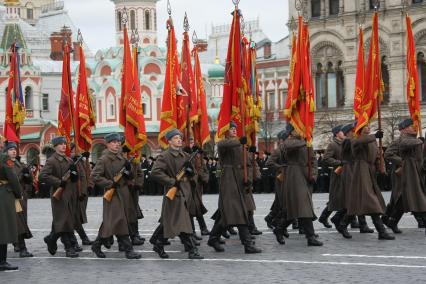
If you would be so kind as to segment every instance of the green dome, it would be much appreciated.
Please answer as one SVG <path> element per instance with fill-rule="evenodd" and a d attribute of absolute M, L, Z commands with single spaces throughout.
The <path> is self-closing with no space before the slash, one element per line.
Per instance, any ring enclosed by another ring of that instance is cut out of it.
<path fill-rule="evenodd" d="M 211 78 L 223 78 L 224 76 L 225 71 L 225 67 L 219 64 L 212 64 L 208 69 L 208 77 Z"/>

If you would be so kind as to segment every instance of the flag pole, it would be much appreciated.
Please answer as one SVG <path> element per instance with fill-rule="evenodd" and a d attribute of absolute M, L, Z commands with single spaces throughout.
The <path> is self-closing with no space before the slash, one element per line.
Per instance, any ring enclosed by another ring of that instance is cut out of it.
<path fill-rule="evenodd" d="M 186 146 L 189 146 L 190 144 L 189 139 L 190 141 L 190 126 L 191 128 L 190 121 L 190 114 L 192 110 L 192 96 L 195 94 L 191 94 L 190 86 L 189 89 L 187 92 L 189 92 L 187 99 L 188 106 L 186 109 L 186 127 L 185 132 L 186 130 L 185 137 Z M 185 13 L 183 26 L 184 30 L 184 37 L 186 36 L 190 28 L 188 19 L 186 11 Z M 189 45 L 189 40 L 187 44 Z M 185 42 L 182 44 L 186 44 Z M 183 64 L 182 61 L 181 64 Z"/>

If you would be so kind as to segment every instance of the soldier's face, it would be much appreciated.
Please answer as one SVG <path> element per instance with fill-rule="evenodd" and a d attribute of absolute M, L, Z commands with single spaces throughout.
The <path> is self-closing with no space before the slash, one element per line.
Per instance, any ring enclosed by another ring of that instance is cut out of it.
<path fill-rule="evenodd" d="M 339 131 L 336 135 L 338 138 L 343 140 L 345 138 L 345 134 L 341 131 Z"/>
<path fill-rule="evenodd" d="M 230 128 L 228 134 L 229 132 L 228 136 L 232 138 L 237 136 L 237 129 L 235 127 L 231 127 L 233 128 Z"/>
<path fill-rule="evenodd" d="M 189 144 L 190 147 L 192 148 L 194 145 L 195 144 L 193 139 L 190 139 Z"/>
<path fill-rule="evenodd" d="M 169 145 L 173 148 L 178 148 L 182 147 L 182 137 L 180 135 L 176 135 L 172 137 L 170 141 L 169 139 Z"/>
<path fill-rule="evenodd" d="M 114 140 L 110 142 L 107 145 L 107 147 L 110 151 L 114 153 L 118 153 L 119 150 L 121 146 L 121 142 L 118 140 Z"/>
<path fill-rule="evenodd" d="M 7 153 L 9 157 L 9 158 L 14 159 L 16 158 L 17 154 L 17 150 L 14 148 L 12 148 L 8 150 Z"/>
<path fill-rule="evenodd" d="M 412 125 L 408 127 L 407 127 L 405 132 L 408 134 L 413 135 L 417 133 L 415 129 L 414 129 Z"/>
<path fill-rule="evenodd" d="M 362 129 L 362 134 L 370 134 L 370 128 L 368 125 L 366 126 Z"/>
<path fill-rule="evenodd" d="M 66 152 L 66 143 L 62 143 L 58 144 L 56 147 L 55 145 L 55 149 L 58 153 L 63 154 Z"/>

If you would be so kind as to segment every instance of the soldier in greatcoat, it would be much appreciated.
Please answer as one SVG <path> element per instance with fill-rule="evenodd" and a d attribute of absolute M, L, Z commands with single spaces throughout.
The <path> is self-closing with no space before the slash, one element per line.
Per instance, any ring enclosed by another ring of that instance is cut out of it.
<path fill-rule="evenodd" d="M 11 265 L 7 261 L 7 245 L 10 243 L 16 243 L 18 240 L 18 234 L 16 210 L 16 206 L 15 204 L 16 200 L 22 198 L 22 189 L 19 180 L 14 171 L 14 162 L 6 155 L 1 155 L 0 160 L 0 233 L 0 271 L 17 270 L 19 267 Z"/>
<path fill-rule="evenodd" d="M 55 153 L 50 156 L 45 165 L 40 172 L 39 180 L 51 188 L 50 196 L 51 200 L 53 222 L 52 220 L 52 230 L 50 234 L 44 238 L 46 244 L 50 254 L 54 255 L 57 250 L 57 241 L 59 237 L 64 243 L 67 257 L 79 257 L 73 244 L 76 210 L 74 193 L 78 191 L 77 182 L 79 178 L 79 174 L 77 168 L 74 164 L 72 159 L 66 156 L 66 139 L 62 136 L 52 138 L 51 143 L 55 149 Z M 54 197 L 57 190 L 63 190 L 61 195 L 58 199 Z M 64 175 L 70 170 L 70 179 L 64 179 Z"/>
<path fill-rule="evenodd" d="M 14 164 L 14 171 L 18 178 L 21 185 L 22 191 L 22 197 L 19 201 L 22 211 L 17 213 L 18 242 L 14 244 L 15 248 L 15 251 L 19 252 L 19 257 L 33 257 L 33 255 L 28 251 L 26 246 L 25 239 L 29 239 L 32 238 L 32 234 L 28 226 L 27 219 L 27 211 L 28 193 L 32 189 L 33 178 L 29 168 L 18 160 L 18 145 L 14 142 L 8 142 L 5 148 L 7 154 Z"/>
<path fill-rule="evenodd" d="M 383 131 L 378 131 L 374 134 L 370 134 L 370 127 L 367 125 L 360 130 L 360 135 L 351 140 L 352 154 L 354 158 L 352 183 L 349 194 L 347 197 L 347 216 L 364 215 L 370 215 L 374 225 L 379 234 L 379 240 L 393 240 L 394 236 L 388 234 L 380 217 L 385 211 L 385 202 L 376 181 L 376 171 L 379 161 L 379 152 L 376 139 L 383 137 Z"/>
<path fill-rule="evenodd" d="M 182 150 L 182 133 L 176 129 L 171 129 L 165 136 L 170 146 L 158 156 L 151 173 L 151 178 L 160 184 L 164 187 L 164 192 L 161 215 L 158 226 L 151 237 L 150 242 L 153 246 L 153 250 L 162 258 L 169 258 L 168 254 L 164 250 L 164 245 L 167 240 L 178 236 L 188 252 L 188 259 L 201 259 L 203 258 L 199 253 L 192 235 L 193 231 L 190 217 L 188 200 L 192 200 L 192 187 L 196 185 L 195 179 L 196 173 L 193 166 L 189 160 L 189 154 Z M 177 191 L 173 200 L 169 199 L 166 195 L 170 188 L 177 187 Z M 182 179 L 177 180 L 177 175 L 183 168 L 185 173 Z"/>
<path fill-rule="evenodd" d="M 131 200 L 129 186 L 133 181 L 134 177 L 132 173 L 132 167 L 131 162 L 124 157 L 121 150 L 121 136 L 117 133 L 110 133 L 105 136 L 107 147 L 93 169 L 91 174 L 91 178 L 96 186 L 100 187 L 108 194 L 112 193 L 111 200 L 103 199 L 103 220 L 99 230 L 98 235 L 92 246 L 92 251 L 100 258 L 105 258 L 106 256 L 101 249 L 102 244 L 108 247 L 110 244 L 110 239 L 115 235 L 118 241 L 125 253 L 126 258 L 131 259 L 137 259 L 142 258 L 140 254 L 135 252 L 129 236 L 129 214 L 131 213 L 128 205 Z M 122 174 L 121 179 L 115 179 L 120 173 Z"/>
<path fill-rule="evenodd" d="M 236 124 L 231 121 L 229 130 L 226 138 L 218 142 L 219 164 L 220 162 L 221 172 L 219 184 L 219 194 L 218 209 L 214 215 L 215 222 L 210 234 L 208 245 L 213 247 L 218 252 L 223 252 L 224 248 L 220 244 L 220 236 L 229 226 L 237 226 L 240 238 L 245 249 L 245 253 L 259 253 L 262 251 L 254 246 L 248 227 L 249 219 L 245 195 L 249 185 L 244 183 L 244 166 L 242 165 L 243 149 L 247 142 L 247 138 L 243 136 L 238 141 L 237 137 Z"/>
<path fill-rule="evenodd" d="M 315 179 L 314 178 L 313 171 L 314 165 L 311 165 L 311 173 L 309 173 L 308 163 L 312 163 L 313 162 L 308 160 L 308 150 L 306 142 L 300 135 L 289 123 L 287 131 L 288 130 L 290 134 L 283 144 L 285 151 L 284 159 L 287 163 L 284 180 L 286 209 L 287 209 L 286 220 L 298 219 L 299 226 L 302 228 L 306 236 L 308 246 L 323 246 L 322 242 L 319 241 L 317 236 L 314 231 L 313 222 L 316 218 L 313 208 L 312 195 L 312 185 Z"/>

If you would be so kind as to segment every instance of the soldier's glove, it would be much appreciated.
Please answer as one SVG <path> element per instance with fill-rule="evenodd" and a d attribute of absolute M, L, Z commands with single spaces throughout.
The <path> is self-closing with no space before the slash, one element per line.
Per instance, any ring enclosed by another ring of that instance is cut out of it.
<path fill-rule="evenodd" d="M 82 155 L 84 158 L 88 159 L 90 156 L 90 152 L 83 152 Z"/>
<path fill-rule="evenodd" d="M 192 152 L 193 153 L 197 151 L 199 151 L 197 152 L 201 154 L 202 153 L 202 149 L 197 146 L 193 146 L 191 150 Z"/>
<path fill-rule="evenodd" d="M 70 178 L 71 182 L 76 182 L 78 179 L 78 174 L 76 165 L 72 164 L 69 169 L 70 169 Z"/>
<path fill-rule="evenodd" d="M 256 146 L 250 146 L 248 151 L 251 153 L 256 153 Z"/>
<path fill-rule="evenodd" d="M 80 158 L 80 155 L 75 155 L 72 159 L 74 163 Z"/>
<path fill-rule="evenodd" d="M 193 177 L 195 174 L 195 172 L 192 165 L 188 160 L 186 163 L 185 161 L 184 167 L 185 169 L 185 173 L 187 177 Z"/>
<path fill-rule="evenodd" d="M 422 141 L 424 143 L 425 142 L 425 138 L 423 137 L 418 137 L 418 139 Z"/>
<path fill-rule="evenodd" d="M 129 180 L 133 179 L 134 177 L 133 173 L 131 171 L 127 170 L 126 170 L 124 171 L 123 172 L 123 177 Z"/>
<path fill-rule="evenodd" d="M 132 168 L 131 163 L 130 161 L 126 160 L 124 166 L 127 171 L 131 171 Z"/>
<path fill-rule="evenodd" d="M 25 175 L 26 174 L 30 174 L 30 172 L 28 168 L 23 168 L 22 170 L 22 174 Z"/>
<path fill-rule="evenodd" d="M 247 143 L 247 137 L 246 136 L 242 136 L 240 139 L 240 143 L 243 145 L 246 145 Z"/>
<path fill-rule="evenodd" d="M 381 130 L 379 130 L 375 133 L 375 137 L 379 139 L 383 138 L 384 134 L 385 133 Z"/>
<path fill-rule="evenodd" d="M 124 153 L 128 153 L 132 151 L 125 145 L 122 147 L 122 152 Z"/>
<path fill-rule="evenodd" d="M 66 185 L 66 181 L 65 180 L 61 180 L 59 187 L 64 188 L 65 190 Z"/>
<path fill-rule="evenodd" d="M 185 146 L 183 149 L 183 151 L 189 154 L 193 153 L 192 152 L 192 150 L 189 146 Z"/>

